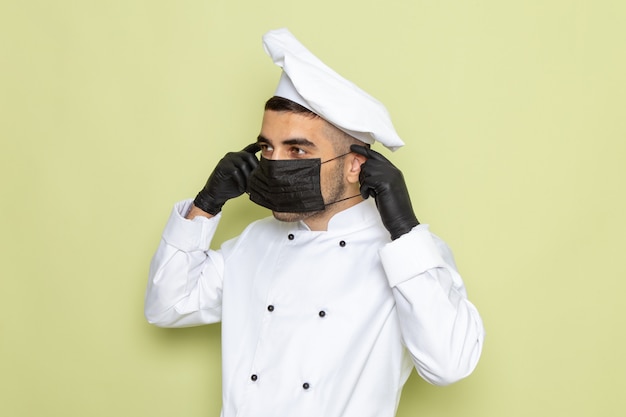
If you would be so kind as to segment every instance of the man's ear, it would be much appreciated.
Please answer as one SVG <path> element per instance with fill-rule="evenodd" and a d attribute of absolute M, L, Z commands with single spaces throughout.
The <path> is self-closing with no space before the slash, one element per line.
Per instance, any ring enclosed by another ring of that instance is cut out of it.
<path fill-rule="evenodd" d="M 349 161 L 349 170 L 347 178 L 350 183 L 358 183 L 359 179 L 359 175 L 361 171 L 361 165 L 366 162 L 367 158 L 364 156 L 353 152 L 348 155 Z"/>

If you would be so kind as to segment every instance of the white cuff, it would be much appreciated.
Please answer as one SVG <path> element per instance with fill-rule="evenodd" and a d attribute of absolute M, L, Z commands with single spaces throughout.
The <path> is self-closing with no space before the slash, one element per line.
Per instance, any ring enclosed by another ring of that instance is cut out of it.
<path fill-rule="evenodd" d="M 445 266 L 445 263 L 439 251 L 439 249 L 428 228 L 428 225 L 421 224 L 412 229 L 410 232 L 405 234 L 381 248 L 379 252 L 380 258 L 388 280 L 391 287 L 394 287 L 403 282 L 419 275 L 430 269 Z"/>
<path fill-rule="evenodd" d="M 191 220 L 185 218 L 192 204 L 191 199 L 176 203 L 171 213 L 162 235 L 166 243 L 184 252 L 201 251 L 207 251 L 214 235 L 221 216 L 221 212 L 212 218 L 207 218 L 202 216 L 198 216 Z"/>

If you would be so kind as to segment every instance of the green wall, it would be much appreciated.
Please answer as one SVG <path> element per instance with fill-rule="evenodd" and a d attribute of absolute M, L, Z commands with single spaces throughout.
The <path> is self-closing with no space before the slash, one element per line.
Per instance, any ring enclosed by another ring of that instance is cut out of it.
<path fill-rule="evenodd" d="M 258 133 L 264 100 L 272 94 L 280 72 L 262 50 L 261 35 L 270 29 L 286 26 L 329 65 L 385 103 L 407 145 L 396 153 L 385 152 L 405 173 L 419 218 L 452 246 L 471 297 L 483 316 L 488 334 L 481 362 L 472 377 L 446 388 L 432 387 L 413 376 L 404 391 L 399 416 L 472 416 L 489 417 L 544 416 L 623 416 L 626 411 L 623 389 L 626 385 L 625 335 L 626 247 L 626 116 L 626 4 L 622 1 L 481 0 L 403 1 L 160 1 L 156 0 L 54 1 L 4 0 L 0 6 L 0 413 L 8 417 L 217 416 L 220 408 L 219 326 L 177 330 L 156 329 L 145 323 L 142 308 L 148 265 L 173 202 L 195 195 L 222 154 L 248 145 Z M 267 213 L 242 198 L 227 204 L 219 240 L 235 235 L 251 220 Z"/>

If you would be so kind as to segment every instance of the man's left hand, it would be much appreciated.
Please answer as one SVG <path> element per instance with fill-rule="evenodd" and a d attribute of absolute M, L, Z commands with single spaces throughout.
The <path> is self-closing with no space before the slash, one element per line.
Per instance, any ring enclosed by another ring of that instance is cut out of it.
<path fill-rule="evenodd" d="M 351 145 L 351 151 L 366 157 L 367 161 L 362 164 L 359 178 L 361 195 L 365 200 L 370 196 L 374 197 L 383 223 L 391 235 L 391 239 L 395 240 L 419 224 L 412 207 L 407 187 L 402 172 L 381 154 L 366 147 L 358 145 Z"/>

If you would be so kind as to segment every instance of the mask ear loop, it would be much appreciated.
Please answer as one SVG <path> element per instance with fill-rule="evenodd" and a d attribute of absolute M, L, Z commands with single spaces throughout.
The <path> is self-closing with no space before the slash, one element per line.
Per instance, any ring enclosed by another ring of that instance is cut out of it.
<path fill-rule="evenodd" d="M 330 203 L 325 203 L 325 207 L 344 201 L 361 196 L 361 194 L 360 193 L 355 195 L 347 197 L 344 198 Z M 351 151 L 345 153 L 332 158 L 325 161 L 320 163 L 320 165 L 346 156 L 352 153 Z"/>
<path fill-rule="evenodd" d="M 350 150 L 349 152 L 342 154 L 327 160 L 320 163 L 320 165 L 343 157 L 352 153 Z"/>
<path fill-rule="evenodd" d="M 330 203 L 324 204 L 325 207 L 338 203 L 344 201 L 361 196 L 360 192 L 359 194 L 341 199 Z"/>

